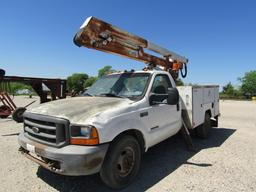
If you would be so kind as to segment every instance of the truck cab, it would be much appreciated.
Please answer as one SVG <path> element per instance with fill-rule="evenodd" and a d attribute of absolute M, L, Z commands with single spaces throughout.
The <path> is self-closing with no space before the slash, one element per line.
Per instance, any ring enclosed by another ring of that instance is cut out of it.
<path fill-rule="evenodd" d="M 113 97 L 124 104 L 116 107 L 112 106 L 111 112 L 102 114 L 102 119 L 109 119 L 109 121 L 104 124 L 104 129 L 100 133 L 103 137 L 102 141 L 107 142 L 112 141 L 115 137 L 123 132 L 131 129 L 139 131 L 143 137 L 143 151 L 174 134 L 181 128 L 181 110 L 178 106 L 178 91 L 173 97 L 174 103 L 172 104 L 168 103 L 167 99 L 168 97 L 168 93 L 171 89 L 175 89 L 175 84 L 169 73 L 162 71 L 137 71 L 133 72 L 115 73 L 104 77 L 100 79 L 91 87 L 85 92 L 85 95 L 105 97 L 98 99 L 104 99 L 107 97 Z M 173 118 L 166 118 L 170 116 Z"/>

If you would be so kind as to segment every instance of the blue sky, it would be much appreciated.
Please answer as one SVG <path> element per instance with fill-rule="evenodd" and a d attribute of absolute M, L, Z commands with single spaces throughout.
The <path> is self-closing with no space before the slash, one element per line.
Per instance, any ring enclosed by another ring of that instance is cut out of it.
<path fill-rule="evenodd" d="M 153 1 L 131 0 L 127 1 L 115 0 L 102 1 L 96 0 L 71 1 L 51 0 L 25 0 L 21 1 L 5 0 L 0 0 L 0 68 L 5 69 L 8 75 L 48 77 L 59 77 L 64 78 L 75 72 L 84 72 L 90 75 L 96 75 L 98 69 L 106 65 L 110 65 L 115 69 L 121 70 L 126 69 L 143 69 L 144 64 L 121 57 L 83 48 L 79 48 L 72 43 L 73 36 L 87 17 L 93 15 L 112 24 L 174 51 L 189 58 L 188 75 L 184 80 L 186 82 L 216 84 L 224 85 L 230 81 L 238 85 L 237 77 L 241 77 L 245 72 L 256 69 L 256 1 L 208 0 L 157 0 Z"/>

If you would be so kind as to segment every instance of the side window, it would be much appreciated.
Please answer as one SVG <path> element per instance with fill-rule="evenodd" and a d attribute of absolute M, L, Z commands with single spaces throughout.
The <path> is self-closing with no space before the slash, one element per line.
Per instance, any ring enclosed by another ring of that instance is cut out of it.
<path fill-rule="evenodd" d="M 152 93 L 161 94 L 167 94 L 168 92 L 168 88 L 171 88 L 172 86 L 172 85 L 168 76 L 164 74 L 158 74 L 160 75 L 156 75 L 152 86 L 151 91 Z"/>

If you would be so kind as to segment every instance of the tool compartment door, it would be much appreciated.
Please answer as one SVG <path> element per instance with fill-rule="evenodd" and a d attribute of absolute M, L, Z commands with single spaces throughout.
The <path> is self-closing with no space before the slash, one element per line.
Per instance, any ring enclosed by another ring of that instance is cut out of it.
<path fill-rule="evenodd" d="M 192 98 L 192 117 L 193 115 L 192 122 L 192 127 L 194 128 L 198 126 L 204 122 L 204 118 L 203 101 L 203 88 L 197 87 L 193 87 Z"/>
<path fill-rule="evenodd" d="M 213 92 L 215 92 L 214 97 L 214 116 L 218 116 L 219 114 L 219 87 L 217 87 L 219 86 L 215 87 L 215 91 Z"/>
<path fill-rule="evenodd" d="M 202 87 L 203 91 L 203 104 L 206 104 L 211 103 L 211 105 L 214 101 L 215 95 L 215 87 L 211 87 L 205 86 L 207 87 Z"/>
<path fill-rule="evenodd" d="M 192 123 L 193 123 L 192 118 L 192 86 L 180 86 L 176 87 L 178 88 L 180 96 L 182 109 L 182 117 L 186 124 L 189 129 L 193 128 Z"/>

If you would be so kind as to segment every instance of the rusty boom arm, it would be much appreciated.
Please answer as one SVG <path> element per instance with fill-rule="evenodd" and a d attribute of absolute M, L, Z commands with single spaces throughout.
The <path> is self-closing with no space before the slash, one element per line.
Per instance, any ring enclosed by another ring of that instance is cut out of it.
<path fill-rule="evenodd" d="M 183 69 L 183 66 L 185 66 L 185 71 L 188 59 L 173 52 L 161 47 L 142 38 L 138 36 L 132 34 L 109 24 L 94 17 L 88 17 L 74 37 L 74 43 L 79 47 L 83 46 L 89 48 L 98 50 L 126 57 L 140 61 L 154 66 L 158 65 L 162 66 L 166 70 L 172 73 L 175 79 L 178 77 L 178 72 Z M 144 49 L 147 49 L 156 53 L 160 55 L 160 57 L 155 56 L 145 52 Z M 182 73 L 182 76 L 184 77 L 187 75 Z"/>

